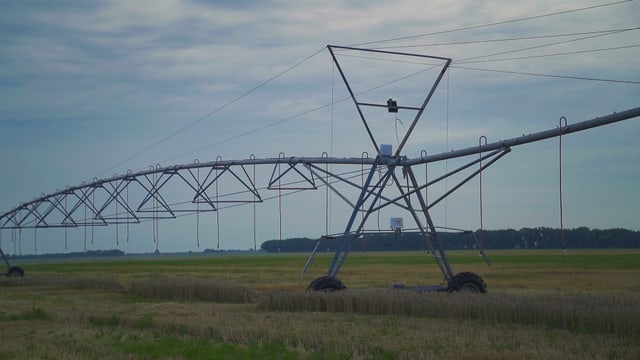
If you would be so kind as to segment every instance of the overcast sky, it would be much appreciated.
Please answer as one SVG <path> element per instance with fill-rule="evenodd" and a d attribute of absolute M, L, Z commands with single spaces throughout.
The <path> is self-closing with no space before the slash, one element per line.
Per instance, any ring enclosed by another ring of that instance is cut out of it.
<path fill-rule="evenodd" d="M 55 189 L 154 166 L 250 157 L 311 156 L 360 157 L 363 152 L 375 153 L 334 66 L 325 45 L 332 44 L 424 54 L 454 59 L 404 152 L 409 158 L 477 145 L 481 135 L 490 142 L 557 127 L 563 115 L 569 124 L 640 106 L 640 4 L 636 1 L 325 1 L 320 3 L 303 1 L 122 1 L 4 1 L 0 18 L 0 213 Z M 640 231 L 640 118 L 564 136 L 563 140 L 564 227 L 627 228 Z M 558 144 L 557 138 L 518 147 L 483 174 L 483 220 L 485 228 L 560 227 Z M 439 68 L 421 71 L 439 63 L 340 52 L 339 58 L 355 90 L 367 101 L 383 103 L 389 98 L 397 99 L 400 105 L 413 106 L 423 98 Z M 151 224 L 94 229 L 93 236 L 80 229 L 64 231 L 59 229 L 23 230 L 19 244 L 10 230 L 2 230 L 2 247 L 6 252 L 37 253 L 119 248 L 127 252 L 149 252 L 155 249 Z M 324 190 L 303 194 L 257 205 L 257 242 L 279 238 L 281 220 L 283 237 L 317 237 L 326 231 Z M 219 246 L 215 215 L 160 221 L 158 242 L 160 251 L 198 251 Z M 437 225 L 470 229 L 479 229 L 479 184 L 477 178 L 432 211 Z M 253 248 L 253 206 L 219 212 L 221 249 Z M 396 145 L 415 113 L 388 114 L 383 110 L 366 112 L 379 142 Z M 346 209 L 334 198 L 329 232 L 340 232 L 346 221 Z M 461 163 L 454 161 L 429 168 L 433 176 Z M 409 216 L 391 211 L 381 214 L 382 228 L 388 228 L 389 216 Z M 259 170 L 263 187 L 272 169 Z"/>

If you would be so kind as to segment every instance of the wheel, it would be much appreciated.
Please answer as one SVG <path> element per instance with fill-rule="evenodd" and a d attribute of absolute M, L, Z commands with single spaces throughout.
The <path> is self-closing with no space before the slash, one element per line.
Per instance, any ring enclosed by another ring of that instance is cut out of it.
<path fill-rule="evenodd" d="M 12 267 L 11 266 L 6 274 L 7 277 L 23 277 L 24 275 L 25 274 L 23 269 L 19 267 L 15 266 Z"/>
<path fill-rule="evenodd" d="M 474 273 L 468 272 L 461 272 L 463 273 L 456 274 L 453 278 L 449 283 L 447 288 L 448 292 L 456 292 L 481 293 L 485 293 L 488 291 L 486 285 L 484 281 L 481 277 Z"/>
<path fill-rule="evenodd" d="M 335 277 L 331 276 L 323 276 L 315 279 L 311 282 L 307 288 L 308 292 L 309 291 L 332 292 L 345 290 L 347 287 L 340 280 Z"/>

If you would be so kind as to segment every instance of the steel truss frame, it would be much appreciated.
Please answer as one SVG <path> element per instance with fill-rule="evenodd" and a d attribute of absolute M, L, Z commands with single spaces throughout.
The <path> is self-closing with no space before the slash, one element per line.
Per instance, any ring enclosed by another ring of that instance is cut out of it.
<path fill-rule="evenodd" d="M 66 228 L 82 226 L 103 226 L 177 217 L 177 213 L 191 213 L 219 211 L 222 207 L 264 202 L 260 190 L 286 190 L 292 192 L 315 190 L 324 185 L 352 208 L 343 231 L 337 235 L 335 254 L 325 276 L 314 280 L 308 288 L 315 290 L 330 291 L 345 288 L 336 278 L 348 255 L 353 241 L 364 234 L 366 221 L 372 214 L 392 205 L 409 212 L 419 231 L 426 239 L 428 249 L 449 285 L 435 289 L 461 290 L 471 283 L 470 290 L 484 292 L 484 282 L 472 273 L 454 273 L 439 239 L 437 229 L 429 213 L 430 209 L 511 151 L 512 147 L 584 130 L 640 116 L 640 107 L 565 126 L 483 145 L 433 155 L 408 158 L 401 153 L 448 67 L 452 59 L 413 54 L 328 45 L 328 49 L 350 95 L 377 155 L 373 158 L 365 157 L 359 158 L 315 157 L 286 157 L 282 153 L 276 158 L 257 159 L 253 156 L 243 160 L 221 160 L 163 167 L 153 166 L 147 170 L 98 179 L 36 198 L 0 215 L 0 229 L 47 228 Z M 415 107 L 366 103 L 358 100 L 350 85 L 336 56 L 335 50 L 352 51 L 424 58 L 442 61 L 443 65 L 434 84 L 430 87 L 421 104 Z M 372 132 L 362 110 L 366 106 L 386 108 L 392 112 L 402 109 L 417 112 L 394 154 L 383 152 Z M 479 156 L 437 178 L 420 183 L 413 168 L 420 165 L 478 154 Z M 477 164 L 481 165 L 436 199 L 428 203 L 422 191 Z M 368 171 L 365 182 L 358 184 L 342 174 L 329 170 L 329 165 L 357 165 Z M 169 185 L 180 186 L 190 194 L 189 200 L 176 203 L 168 202 L 165 190 Z M 255 166 L 274 166 L 267 186 L 258 187 L 255 178 Z M 358 197 L 353 201 L 334 184 L 345 184 L 357 190 Z M 219 195 L 218 186 L 223 177 L 226 184 L 233 182 L 237 190 Z M 307 270 L 317 252 L 319 239 L 302 271 Z M 130 190 L 137 191 L 143 199 L 134 202 L 128 196 Z M 392 197 L 385 194 L 390 183 L 398 195 Z M 295 176 L 298 180 L 282 184 L 286 176 Z M 251 165 L 254 169 L 252 178 L 247 170 Z M 376 172 L 380 178 L 374 180 Z"/>

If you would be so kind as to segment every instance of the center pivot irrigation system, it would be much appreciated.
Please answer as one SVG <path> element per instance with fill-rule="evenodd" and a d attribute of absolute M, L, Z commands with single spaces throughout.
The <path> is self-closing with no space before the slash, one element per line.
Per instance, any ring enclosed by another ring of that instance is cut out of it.
<path fill-rule="evenodd" d="M 353 102 L 375 152 L 376 157 L 348 158 L 329 157 L 325 152 L 321 157 L 283 157 L 259 159 L 254 156 L 244 160 L 222 160 L 165 167 L 155 166 L 143 171 L 99 179 L 34 199 L 0 215 L 0 229 L 11 229 L 12 235 L 23 229 L 91 227 L 154 221 L 154 237 L 159 219 L 174 218 L 181 215 L 217 211 L 224 207 L 253 204 L 255 225 L 255 205 L 266 199 L 261 192 L 269 190 L 296 192 L 325 188 L 343 200 L 351 209 L 343 231 L 337 234 L 324 236 L 335 240 L 335 254 L 325 275 L 317 278 L 309 284 L 308 289 L 319 291 L 341 290 L 347 288 L 337 277 L 355 240 L 371 230 L 365 228 L 366 221 L 385 207 L 393 206 L 408 213 L 418 232 L 424 237 L 428 253 L 439 267 L 446 281 L 446 286 L 427 286 L 413 289 L 421 291 L 459 291 L 486 292 L 486 285 L 481 277 L 471 272 L 454 273 L 442 244 L 441 233 L 432 220 L 430 209 L 508 153 L 515 146 L 560 136 L 640 116 L 640 107 L 572 124 L 560 123 L 559 127 L 492 143 L 480 142 L 478 146 L 428 156 L 424 150 L 420 157 L 410 158 L 401 154 L 452 61 L 447 58 L 408 53 L 328 45 L 328 50 Z M 354 92 L 336 55 L 335 51 L 356 52 L 360 55 L 398 56 L 408 61 L 418 60 L 438 63 L 439 71 L 432 85 L 416 106 L 402 106 L 390 97 L 384 104 L 359 101 L 359 93 Z M 394 152 L 391 145 L 378 143 L 363 109 L 376 109 L 394 113 L 402 110 L 413 114 L 413 119 Z M 416 167 L 449 159 L 480 155 L 432 180 L 416 176 Z M 427 199 L 427 189 L 456 175 L 456 183 L 435 199 Z M 268 184 L 258 186 L 256 179 L 256 166 L 274 166 Z M 189 194 L 188 200 L 169 201 L 169 186 L 182 188 L 182 194 Z M 7 276 L 24 276 L 24 271 L 16 266 L 11 266 L 0 247 L 0 252 L 7 266 Z M 361 181 L 354 180 L 353 171 L 343 173 L 333 170 L 341 166 L 361 168 Z M 392 232 L 400 232 L 403 228 L 403 218 L 391 218 Z M 303 269 L 303 273 L 307 271 L 320 245 L 319 238 Z M 297 176 L 298 181 L 282 184 L 286 174 Z M 218 185 L 223 177 L 227 189 L 223 192 Z M 489 263 L 482 247 L 478 244 L 485 261 Z M 474 241 L 478 242 L 473 233 L 469 231 Z M 348 197 L 357 194 L 355 199 Z"/>

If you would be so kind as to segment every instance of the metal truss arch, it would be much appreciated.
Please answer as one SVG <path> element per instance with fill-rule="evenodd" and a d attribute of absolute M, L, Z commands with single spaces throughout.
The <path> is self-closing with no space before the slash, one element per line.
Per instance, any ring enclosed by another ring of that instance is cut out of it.
<path fill-rule="evenodd" d="M 426 239 L 427 249 L 439 267 L 447 281 L 452 282 L 455 277 L 439 239 L 438 232 L 429 210 L 511 151 L 513 147 L 625 120 L 640 117 L 640 107 L 634 108 L 604 116 L 539 132 L 462 149 L 435 154 L 421 153 L 419 157 L 409 158 L 401 153 L 452 60 L 448 58 L 328 45 L 328 49 L 352 99 L 375 151 L 375 157 L 364 156 L 356 157 L 330 157 L 325 153 L 319 157 L 285 157 L 282 152 L 278 157 L 258 159 L 254 155 L 242 160 L 224 160 L 219 157 L 214 161 L 168 166 L 152 166 L 145 170 L 91 181 L 43 195 L 0 214 L 0 229 L 49 228 L 65 228 L 139 223 L 144 220 L 172 219 L 184 214 L 207 212 L 218 212 L 221 208 L 261 203 L 267 199 L 325 187 L 346 203 L 351 211 L 343 229 L 336 237 L 335 254 L 326 275 L 336 277 L 349 253 L 353 240 L 365 234 L 367 220 L 374 214 L 390 206 L 408 212 L 418 231 Z M 437 61 L 439 70 L 434 81 L 416 106 L 400 106 L 390 98 L 386 105 L 361 101 L 349 83 L 334 50 L 417 57 Z M 389 112 L 396 112 L 400 109 L 415 112 L 413 120 L 393 153 L 390 145 L 380 144 L 371 129 L 363 111 L 362 107 L 384 108 Z M 436 178 L 422 181 L 413 168 L 420 165 L 477 155 L 481 155 Z M 452 176 L 459 176 L 455 185 L 433 199 L 427 199 L 423 191 Z M 271 169 L 269 180 L 260 184 L 256 181 L 255 170 L 258 166 Z M 308 268 L 318 249 L 319 240 L 302 272 Z M 343 167 L 359 170 L 340 172 L 333 168 Z M 277 195 L 271 197 L 264 195 L 268 191 L 276 191 Z M 480 169 L 471 169 L 480 162 Z M 353 179 L 360 178 L 360 184 Z"/>

